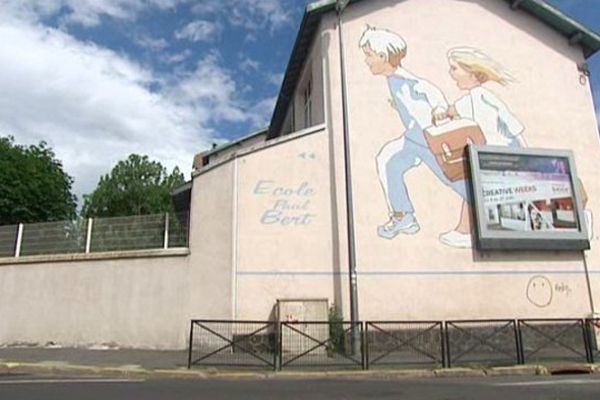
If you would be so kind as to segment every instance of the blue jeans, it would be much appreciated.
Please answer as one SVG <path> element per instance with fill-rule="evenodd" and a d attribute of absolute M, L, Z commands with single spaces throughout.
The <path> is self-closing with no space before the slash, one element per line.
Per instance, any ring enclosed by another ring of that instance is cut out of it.
<path fill-rule="evenodd" d="M 444 174 L 441 168 L 437 162 L 433 153 L 429 148 L 403 136 L 400 138 L 389 142 L 383 146 L 376 158 L 378 172 L 380 181 L 384 190 L 390 212 L 414 213 L 414 208 L 410 199 L 406 185 L 404 181 L 404 174 L 409 170 L 417 166 L 422 162 L 432 171 L 441 182 L 453 190 L 466 201 L 469 202 L 466 180 L 461 180 L 454 182 L 450 181 Z"/>

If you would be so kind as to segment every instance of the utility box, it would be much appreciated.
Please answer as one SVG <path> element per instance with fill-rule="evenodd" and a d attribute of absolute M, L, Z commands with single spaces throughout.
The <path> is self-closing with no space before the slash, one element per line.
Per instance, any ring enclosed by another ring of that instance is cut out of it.
<path fill-rule="evenodd" d="M 322 355 L 326 353 L 327 347 L 325 343 L 329 338 L 328 309 L 328 299 L 277 299 L 277 315 L 278 321 L 283 322 L 281 336 L 282 344 L 282 352 L 290 354 L 301 354 L 306 352 L 311 355 Z"/>

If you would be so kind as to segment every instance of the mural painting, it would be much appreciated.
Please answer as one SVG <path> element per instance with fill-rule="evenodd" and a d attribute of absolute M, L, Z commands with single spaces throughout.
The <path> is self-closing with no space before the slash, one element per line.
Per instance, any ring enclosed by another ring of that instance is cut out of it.
<path fill-rule="evenodd" d="M 465 149 L 468 144 L 520 147 L 527 147 L 523 133 L 525 128 L 504 102 L 488 88 L 494 84 L 505 85 L 515 82 L 515 78 L 501 64 L 479 49 L 468 47 L 457 47 L 449 49 L 447 56 L 450 77 L 465 94 L 451 103 L 437 86 L 403 67 L 403 62 L 407 55 L 407 43 L 403 37 L 391 31 L 367 26 L 359 41 L 367 65 L 372 75 L 386 79 L 392 104 L 399 116 L 399 126 L 405 130 L 398 137 L 383 145 L 376 157 L 376 168 L 388 208 L 388 219 L 376 229 L 378 236 L 390 240 L 402 234 L 417 234 L 420 227 L 405 179 L 405 173 L 423 163 L 429 168 L 442 184 L 457 193 L 463 200 L 457 223 L 453 229 L 439 235 L 440 243 L 456 248 L 470 248 L 472 243 L 471 232 L 470 185 L 468 181 Z M 592 213 L 585 209 L 586 225 L 591 238 Z"/>

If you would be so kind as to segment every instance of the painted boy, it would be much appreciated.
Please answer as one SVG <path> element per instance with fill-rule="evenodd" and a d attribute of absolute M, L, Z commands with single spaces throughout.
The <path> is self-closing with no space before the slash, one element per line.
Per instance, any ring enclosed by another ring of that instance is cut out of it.
<path fill-rule="evenodd" d="M 422 162 L 432 171 L 441 182 L 452 189 L 465 200 L 468 200 L 465 180 L 452 182 L 444 175 L 425 139 L 423 130 L 432 124 L 432 118 L 447 114 L 448 105 L 444 96 L 438 88 L 429 82 L 414 75 L 402 67 L 402 62 L 407 53 L 407 45 L 403 38 L 388 30 L 368 27 L 361 36 L 359 44 L 365 55 L 365 61 L 372 74 L 384 77 L 387 81 L 394 107 L 398 113 L 405 130 L 401 136 L 385 144 L 380 151 L 376 159 L 379 178 L 387 201 L 390 215 L 389 220 L 378 228 L 378 236 L 391 240 L 400 233 L 409 234 L 417 233 L 420 228 L 414 214 L 415 210 L 409 196 L 404 177 L 405 173 Z"/>

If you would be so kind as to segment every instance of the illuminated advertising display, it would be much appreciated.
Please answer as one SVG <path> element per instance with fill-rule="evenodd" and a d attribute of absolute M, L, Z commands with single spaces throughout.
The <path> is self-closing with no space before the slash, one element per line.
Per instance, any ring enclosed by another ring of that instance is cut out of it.
<path fill-rule="evenodd" d="M 474 209 L 477 222 L 477 246 L 482 250 L 505 249 L 566 250 L 579 250 L 590 249 L 579 196 L 579 185 L 571 152 L 565 151 L 542 150 L 485 146 L 470 146 L 470 159 L 473 187 Z"/>

